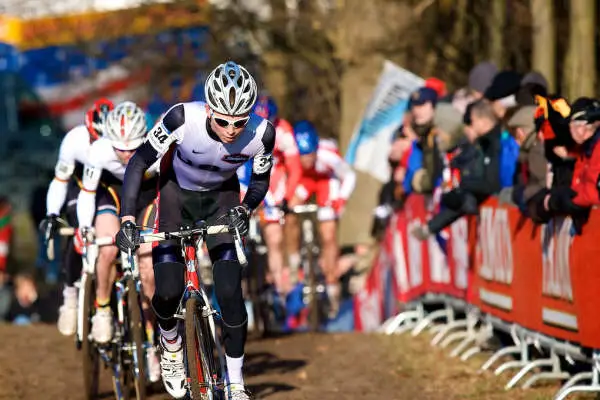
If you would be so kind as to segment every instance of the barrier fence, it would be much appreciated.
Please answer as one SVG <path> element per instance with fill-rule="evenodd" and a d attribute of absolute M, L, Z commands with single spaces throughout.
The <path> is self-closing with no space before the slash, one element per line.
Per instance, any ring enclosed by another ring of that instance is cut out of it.
<path fill-rule="evenodd" d="M 453 342 L 459 342 L 451 354 L 464 360 L 481 351 L 481 345 L 495 331 L 503 331 L 511 336 L 513 345 L 500 349 L 489 358 L 481 369 L 488 369 L 506 355 L 513 355 L 514 359 L 496 366 L 494 373 L 498 375 L 510 369 L 516 372 L 505 388 L 513 388 L 527 377 L 522 386 L 529 387 L 544 379 L 568 380 L 554 398 L 563 399 L 573 392 L 600 392 L 600 357 L 596 349 L 600 349 L 600 308 L 596 300 L 600 289 L 600 248 L 595 232 L 600 232 L 600 211 L 594 210 L 584 229 L 584 235 L 575 235 L 571 218 L 557 217 L 545 225 L 536 225 L 515 207 L 500 205 L 494 198 L 483 204 L 478 217 L 463 217 L 439 235 L 420 241 L 410 234 L 414 227 L 424 224 L 432 214 L 431 199 L 418 195 L 410 195 L 403 209 L 394 215 L 382 242 L 379 254 L 363 288 L 355 297 L 355 328 L 366 332 L 377 330 L 390 334 L 411 331 L 414 336 L 428 328 L 435 334 L 431 344 L 447 347 Z M 572 376 L 562 368 L 564 361 L 585 363 L 585 372 Z M 428 303 L 441 305 L 432 308 Z"/>

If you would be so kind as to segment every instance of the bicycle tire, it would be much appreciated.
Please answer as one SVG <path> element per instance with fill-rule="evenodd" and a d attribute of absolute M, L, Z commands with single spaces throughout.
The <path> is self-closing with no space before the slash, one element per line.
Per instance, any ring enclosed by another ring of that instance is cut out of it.
<path fill-rule="evenodd" d="M 252 308 L 254 321 L 254 331 L 258 337 L 265 337 L 268 332 L 268 324 L 265 318 L 266 315 L 264 311 L 265 306 L 263 296 L 263 292 L 265 284 L 265 280 L 263 274 L 263 269 L 261 266 L 262 258 L 257 254 L 256 249 L 252 250 L 253 257 L 251 258 L 252 262 L 247 268 L 248 278 L 247 276 L 250 298 L 252 304 Z"/>
<path fill-rule="evenodd" d="M 131 374 L 129 378 L 133 378 L 136 400 L 145 400 L 146 396 L 147 380 L 144 335 L 145 328 L 141 314 L 141 306 L 138 292 L 134 281 L 130 279 L 127 282 L 127 301 L 128 317 L 129 339 L 134 347 L 132 354 L 132 360 L 133 362 L 127 372 Z"/>
<path fill-rule="evenodd" d="M 84 386 L 84 395 L 87 400 L 93 400 L 98 397 L 99 385 L 100 363 L 100 355 L 91 341 L 90 337 L 91 325 L 91 320 L 95 295 L 93 276 L 84 273 L 82 276 L 83 283 L 80 290 L 84 290 L 83 313 L 87 318 L 83 325 L 81 351 L 83 364 Z"/>
<path fill-rule="evenodd" d="M 192 295 L 186 302 L 184 319 L 185 321 L 186 357 L 187 361 L 189 389 L 192 399 L 215 400 L 215 395 L 212 391 L 212 387 L 216 381 L 218 374 L 214 360 L 214 350 L 210 333 L 205 319 L 210 317 L 202 317 L 202 301 Z"/>
<path fill-rule="evenodd" d="M 309 294 L 310 298 L 309 303 L 309 312 L 308 319 L 310 331 L 315 332 L 319 331 L 320 325 L 320 321 L 319 298 L 317 290 L 317 284 L 316 267 L 314 264 L 314 260 L 315 258 L 312 249 L 308 249 L 308 254 L 307 259 L 309 271 Z"/>

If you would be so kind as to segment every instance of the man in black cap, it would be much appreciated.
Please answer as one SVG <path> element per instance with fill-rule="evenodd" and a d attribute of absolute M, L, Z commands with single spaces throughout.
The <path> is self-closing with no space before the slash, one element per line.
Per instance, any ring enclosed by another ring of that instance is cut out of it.
<path fill-rule="evenodd" d="M 517 105 L 516 96 L 521 84 L 521 76 L 514 71 L 508 70 L 500 71 L 493 79 L 492 83 L 484 93 L 484 97 L 491 102 L 495 113 L 498 118 L 503 119 L 505 116 L 508 109 L 513 108 Z"/>
<path fill-rule="evenodd" d="M 589 211 L 593 205 L 600 205 L 600 145 L 600 102 L 595 99 L 583 97 L 576 100 L 571 107 L 571 113 L 569 117 L 569 129 L 572 137 L 577 146 L 577 153 L 573 175 L 570 187 L 566 186 L 553 187 L 545 198 L 544 205 L 547 211 L 554 214 L 566 214 L 572 217 L 576 231 L 580 233 L 589 215 Z"/>

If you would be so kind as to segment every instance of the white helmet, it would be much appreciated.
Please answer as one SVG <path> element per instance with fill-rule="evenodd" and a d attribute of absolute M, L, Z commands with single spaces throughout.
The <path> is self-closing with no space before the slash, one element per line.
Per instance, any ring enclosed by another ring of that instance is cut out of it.
<path fill-rule="evenodd" d="M 146 117 L 144 111 L 134 103 L 129 101 L 125 101 L 117 105 L 108 115 L 106 121 L 105 137 L 111 140 L 113 147 L 120 150 L 135 150 L 141 145 L 147 133 L 147 126 Z"/>
<path fill-rule="evenodd" d="M 242 115 L 250 112 L 257 98 L 257 86 L 255 80 L 244 67 L 230 61 L 215 68 L 208 77 L 205 84 L 205 94 L 206 100 L 210 108 L 219 113 L 227 115 Z"/>

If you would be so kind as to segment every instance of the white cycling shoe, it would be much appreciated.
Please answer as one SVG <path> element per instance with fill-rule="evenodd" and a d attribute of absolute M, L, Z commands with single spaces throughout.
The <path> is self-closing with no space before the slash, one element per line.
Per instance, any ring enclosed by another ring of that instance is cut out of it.
<path fill-rule="evenodd" d="M 107 307 L 102 307 L 97 309 L 95 314 L 92 318 L 92 322 L 91 335 L 93 339 L 96 343 L 103 344 L 108 343 L 112 339 L 113 335 L 113 314 L 111 309 Z"/>
<path fill-rule="evenodd" d="M 158 382 L 161 378 L 161 370 L 159 358 L 156 350 L 154 346 L 153 346 L 146 351 L 146 359 L 147 363 L 148 375 L 149 380 L 153 383 Z"/>
<path fill-rule="evenodd" d="M 246 390 L 244 385 L 240 384 L 230 384 L 225 387 L 225 400 L 251 400 L 252 398 L 247 390 Z"/>
<path fill-rule="evenodd" d="M 163 384 L 167 392 L 173 397 L 177 399 L 180 399 L 185 397 L 187 393 L 186 378 L 186 374 L 185 372 L 183 347 L 174 352 L 171 352 L 166 349 L 161 339 L 161 354 L 160 367 Z"/>
<path fill-rule="evenodd" d="M 59 315 L 57 323 L 58 330 L 63 335 L 68 336 L 75 335 L 77 328 L 77 307 L 78 303 L 77 292 L 75 288 L 72 293 L 66 290 L 64 292 L 64 302 L 59 309 Z"/>

